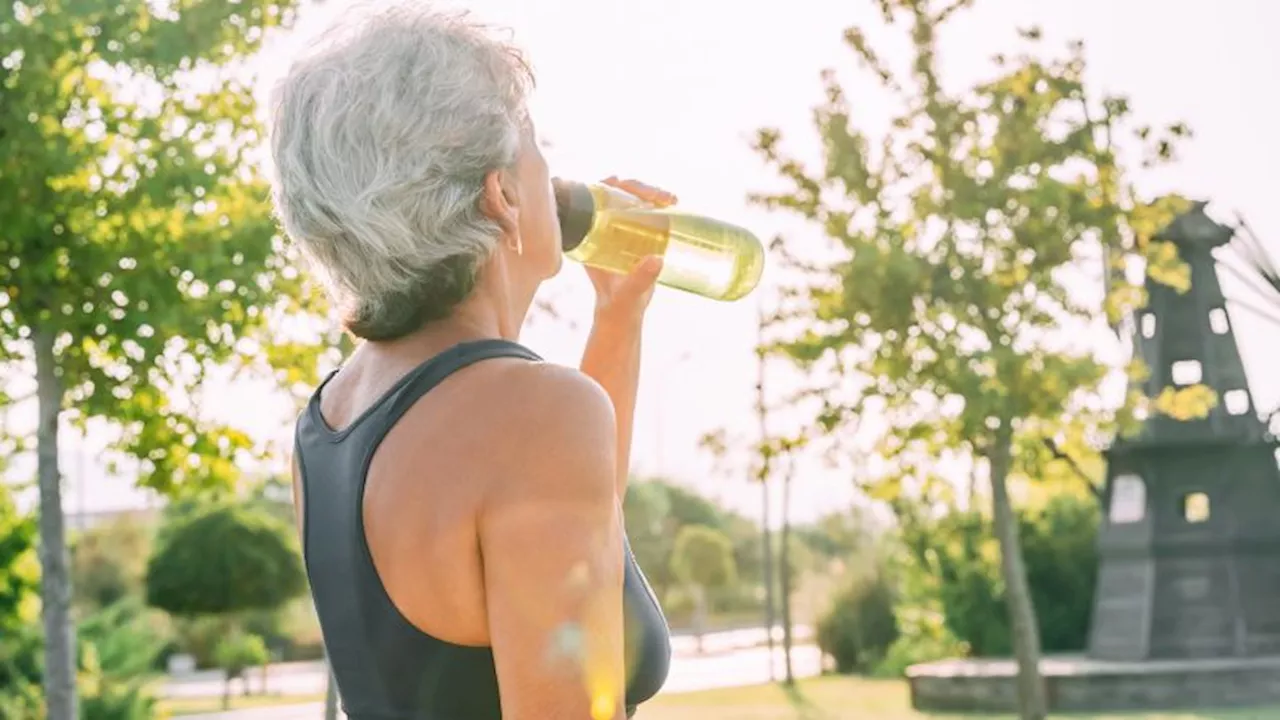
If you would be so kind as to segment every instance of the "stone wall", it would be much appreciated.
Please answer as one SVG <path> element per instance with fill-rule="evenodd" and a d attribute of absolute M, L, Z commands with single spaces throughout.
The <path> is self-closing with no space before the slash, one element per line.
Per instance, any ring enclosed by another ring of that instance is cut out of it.
<path fill-rule="evenodd" d="M 1065 669 L 1060 665 L 1044 673 L 1050 709 L 1058 712 L 1139 710 L 1150 709 L 1199 709 L 1220 707 L 1280 704 L 1280 658 L 1259 658 L 1249 660 L 1164 663 L 1133 663 L 1125 667 L 1115 663 L 1077 663 Z M 1007 666 L 992 668 L 976 664 L 967 670 L 953 662 L 943 667 L 918 666 L 908 673 L 913 708 L 924 711 L 959 712 L 1015 712 L 1017 703 L 1015 678 Z"/>

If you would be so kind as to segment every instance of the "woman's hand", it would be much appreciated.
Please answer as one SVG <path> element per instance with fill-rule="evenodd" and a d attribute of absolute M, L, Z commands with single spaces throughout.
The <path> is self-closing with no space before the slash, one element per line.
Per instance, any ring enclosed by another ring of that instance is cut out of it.
<path fill-rule="evenodd" d="M 639 323 L 652 297 L 656 281 L 662 269 L 662 259 L 659 255 L 646 258 L 629 274 L 624 275 L 587 266 L 586 271 L 596 291 L 596 323 L 631 325 Z M 677 202 L 676 195 L 635 180 L 610 177 L 602 182 L 630 194 L 652 207 L 669 207 Z"/>

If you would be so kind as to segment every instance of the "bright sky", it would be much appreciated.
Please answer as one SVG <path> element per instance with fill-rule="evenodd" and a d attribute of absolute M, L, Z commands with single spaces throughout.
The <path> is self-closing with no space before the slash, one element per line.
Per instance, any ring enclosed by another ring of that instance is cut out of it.
<path fill-rule="evenodd" d="M 615 174 L 639 178 L 676 192 L 685 207 L 754 228 L 765 239 L 785 229 L 794 243 L 815 242 L 814 231 L 746 206 L 747 192 L 769 188 L 774 179 L 749 149 L 749 138 L 759 126 L 781 127 L 789 147 L 802 157 L 815 157 L 816 140 L 808 119 L 820 96 L 819 71 L 827 66 L 853 73 L 853 56 L 841 44 L 842 29 L 865 21 L 878 28 L 872 1 L 816 0 L 784 4 L 759 0 L 474 0 L 465 3 L 486 19 L 512 28 L 536 67 L 539 83 L 534 110 L 556 174 L 587 179 Z M 981 0 L 943 36 L 942 55 L 946 83 L 958 88 L 990 73 L 989 56 L 1015 48 L 1015 28 L 1036 22 L 1054 43 L 1084 39 L 1095 90 L 1128 93 L 1141 120 L 1159 123 L 1183 120 L 1196 132 L 1179 165 L 1143 182 L 1144 191 L 1178 190 L 1242 212 L 1261 237 L 1279 244 L 1280 135 L 1273 130 L 1280 112 L 1280 86 L 1270 79 L 1280 68 L 1280 4 L 1269 0 L 1219 0 L 1213 4 L 1179 0 Z M 756 298 L 771 294 L 777 275 L 767 272 L 761 291 L 736 304 L 722 304 L 671 291 L 660 291 L 650 312 L 634 457 L 640 474 L 666 474 L 754 515 L 759 512 L 758 490 L 713 473 L 711 460 L 697 447 L 700 435 L 719 426 L 748 437 L 752 431 Z M 577 329 L 537 322 L 525 341 L 552 360 L 576 364 L 590 310 L 590 288 L 579 268 L 570 265 L 546 290 Z M 260 388 L 240 386 L 209 393 L 217 411 L 261 436 L 287 437 L 290 412 L 285 404 L 264 402 Z M 850 474 L 806 461 L 793 498 L 794 516 L 801 520 L 844 506 L 854 497 Z M 1261 405 L 1280 396 L 1274 368 L 1279 349 L 1275 325 L 1259 324 L 1242 315 L 1235 317 Z M 77 498 L 77 453 L 68 447 L 69 509 L 130 505 L 139 499 L 121 483 L 95 478 L 95 442 L 88 443 L 84 505 Z M 846 85 L 856 114 L 873 127 L 883 126 L 890 111 L 864 80 Z M 896 68 L 908 59 L 898 33 L 871 32 L 871 38 Z M 304 34 L 348 3 L 329 0 L 303 13 Z M 279 72 L 287 64 L 289 38 L 265 53 L 263 70 Z"/>

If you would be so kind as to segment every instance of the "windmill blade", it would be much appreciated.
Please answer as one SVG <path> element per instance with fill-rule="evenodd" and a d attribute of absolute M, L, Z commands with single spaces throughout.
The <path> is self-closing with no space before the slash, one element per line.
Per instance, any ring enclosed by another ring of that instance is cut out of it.
<path fill-rule="evenodd" d="M 1227 294 L 1228 303 L 1249 311 L 1269 321 L 1280 324 L 1280 291 L 1272 287 L 1269 282 L 1255 270 L 1247 266 L 1242 267 L 1239 261 L 1228 260 L 1230 255 L 1224 254 L 1218 257 L 1218 269 L 1227 272 L 1236 283 L 1249 291 L 1248 293 L 1234 292 Z"/>
<path fill-rule="evenodd" d="M 1254 232 L 1241 215 L 1237 213 L 1238 224 L 1236 228 L 1235 238 L 1232 243 L 1240 254 L 1250 260 L 1263 278 L 1276 292 L 1280 295 L 1280 267 L 1277 263 L 1276 257 Z"/>
<path fill-rule="evenodd" d="M 1247 296 L 1232 292 L 1227 298 L 1229 302 L 1239 308 L 1247 310 L 1273 323 L 1280 324 L 1280 274 L 1272 254 L 1237 213 L 1238 224 L 1232 240 L 1214 253 L 1219 268 L 1226 271 L 1241 288 L 1248 291 Z"/>
<path fill-rule="evenodd" d="M 1280 317 L 1280 289 L 1273 287 L 1267 279 L 1255 268 L 1235 259 L 1231 254 L 1223 253 L 1217 257 L 1218 261 L 1217 266 L 1220 270 L 1225 270 L 1242 289 L 1248 291 L 1248 297 L 1241 297 L 1241 293 L 1234 292 L 1228 295 L 1228 300 L 1240 304 L 1252 305 L 1251 309 L 1263 315 Z"/>

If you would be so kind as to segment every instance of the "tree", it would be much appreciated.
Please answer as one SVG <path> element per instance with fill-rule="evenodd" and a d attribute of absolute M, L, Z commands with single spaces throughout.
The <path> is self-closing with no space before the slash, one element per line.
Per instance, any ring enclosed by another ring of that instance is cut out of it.
<path fill-rule="evenodd" d="M 936 38 L 940 27 L 974 0 L 876 0 L 887 25 L 904 24 L 915 56 L 904 78 L 883 63 L 859 27 L 846 31 L 847 45 L 905 109 L 878 147 L 859 128 L 834 72 L 825 72 L 826 97 L 813 116 L 823 143 L 823 166 L 813 171 L 784 153 L 777 130 L 761 130 L 755 148 L 788 184 L 785 191 L 755 196 L 764 206 L 793 212 L 821 227 L 840 257 L 832 264 L 815 264 L 791 251 L 792 267 L 808 278 L 792 297 L 797 316 L 810 320 L 783 349 L 796 363 L 862 390 L 853 402 L 828 401 L 819 417 L 824 428 L 870 412 L 882 416 L 890 430 L 878 436 L 874 451 L 887 461 L 875 494 L 890 501 L 926 483 L 948 481 L 936 474 L 937 458 L 950 454 L 987 479 L 1019 672 L 1018 687 L 1022 717 L 1044 718 L 1047 704 L 1039 672 L 1040 642 L 1009 492 L 1009 479 L 1023 477 L 1019 449 L 1025 436 L 1051 437 L 1065 417 L 1116 417 L 1098 401 L 1100 385 L 1111 369 L 1095 358 L 1096 341 L 1142 300 L 1142 290 L 1123 274 L 1135 260 L 1145 260 L 1152 277 L 1185 288 L 1190 276 L 1172 246 L 1152 238 L 1185 204 L 1175 197 L 1147 205 L 1137 201 L 1113 138 L 1126 125 L 1130 105 L 1121 97 L 1097 97 L 1085 88 L 1083 44 L 1072 43 L 1066 58 L 1043 60 L 1034 52 L 995 58 L 998 76 L 960 94 L 946 91 L 939 80 Z M 1167 161 L 1187 128 L 1177 123 L 1158 135 L 1140 127 L 1137 134 L 1152 145 L 1151 162 Z M 1090 263 L 1100 272 L 1103 302 L 1089 299 Z M 1038 45 L 1041 32 L 1033 28 L 1019 33 L 1028 45 Z"/>
<path fill-rule="evenodd" d="M 737 580 L 737 570 L 734 560 L 732 544 L 722 532 L 709 527 L 698 525 L 689 525 L 682 528 L 676 538 L 671 563 L 672 573 L 677 580 L 694 591 L 698 608 L 695 626 L 699 649 L 701 650 L 706 594 L 731 587 Z"/>
<path fill-rule="evenodd" d="M 624 521 L 631 548 L 638 564 L 654 587 L 660 600 L 664 599 L 670 586 L 670 559 L 674 541 L 673 519 L 671 515 L 671 500 L 665 484 L 653 481 L 634 482 L 630 485 L 623 504 Z"/>
<path fill-rule="evenodd" d="M 792 658 L 794 625 L 793 621 L 792 602 L 795 575 L 794 550 L 795 542 L 791 533 L 790 503 L 792 482 L 794 475 L 794 463 L 792 457 L 796 448 L 792 441 L 783 441 L 777 450 L 778 454 L 784 458 L 786 465 L 783 470 L 782 485 L 781 523 L 778 562 L 780 608 L 782 619 L 783 635 L 784 681 L 787 686 L 793 685 L 795 681 Z"/>
<path fill-rule="evenodd" d="M 177 616 L 230 615 L 247 611 L 277 609 L 306 590 L 306 582 L 295 535 L 287 525 L 261 510 L 228 504 L 220 504 L 183 518 L 178 527 L 171 529 L 148 563 L 146 574 L 147 603 Z"/>
<path fill-rule="evenodd" d="M 761 550 L 760 533 L 756 524 L 702 496 L 678 485 L 662 480 L 651 479 L 632 483 L 624 501 L 624 518 L 632 550 L 660 600 L 672 600 L 667 596 L 675 581 L 671 571 L 671 559 L 676 538 L 682 528 L 691 525 L 711 527 L 723 533 L 732 544 L 740 591 L 734 599 L 739 602 L 754 598 L 752 585 L 760 581 L 761 564 L 760 555 Z"/>
<path fill-rule="evenodd" d="M 774 630 L 776 622 L 774 577 L 777 577 L 778 609 L 781 615 L 783 634 L 784 682 L 789 686 L 794 682 L 792 659 L 792 583 L 795 573 L 792 560 L 790 493 L 794 467 L 794 455 L 804 442 L 803 437 L 786 437 L 776 431 L 770 422 L 774 408 L 767 383 L 771 341 L 768 336 L 771 330 L 779 321 L 775 315 L 766 312 L 763 304 L 758 311 L 757 325 L 758 337 L 755 353 L 757 361 L 757 379 L 754 387 L 757 436 L 750 442 L 729 438 L 723 429 L 709 433 L 702 438 L 701 446 L 723 464 L 735 447 L 745 445 L 752 456 L 752 477 L 760 486 L 762 506 L 760 538 L 765 596 L 765 623 L 770 661 L 770 676 L 773 680 Z M 769 483 L 779 462 L 784 463 L 781 523 L 775 562 L 774 540 L 771 535 L 771 499 Z"/>
<path fill-rule="evenodd" d="M 224 690 L 222 699 L 223 709 L 227 710 L 230 706 L 230 688 L 233 680 L 241 679 L 243 683 L 243 695 L 250 695 L 250 689 L 247 672 L 250 668 L 266 664 L 270 655 L 262 638 L 256 635 L 234 631 L 219 641 L 215 651 L 215 656 L 218 664 L 224 671 Z"/>
<path fill-rule="evenodd" d="M 151 530 L 133 517 L 123 516 L 102 526 L 88 529 L 74 539 L 71 549 L 71 569 L 75 601 L 78 606 L 89 611 L 103 609 L 128 596 L 141 596 L 146 560 L 151 550 Z"/>
<path fill-rule="evenodd" d="M 188 484 L 225 484 L 236 477 L 236 458 L 253 446 L 245 434 L 199 420 L 193 401 L 207 368 L 225 362 L 256 369 L 270 363 L 289 386 L 314 381 L 313 356 L 319 346 L 294 344 L 261 333 L 269 318 L 310 307 L 315 300 L 287 261 L 287 246 L 275 233 L 265 187 L 253 172 L 251 156 L 262 140 L 244 60 L 259 48 L 268 30 L 292 21 L 294 0 L 197 0 L 160 4 L 139 0 L 25 0 L 0 5 L 0 45 L 5 52 L 0 89 L 0 227 L 0 363 L 36 380 L 40 547 L 48 714 L 54 720 L 76 718 L 74 632 L 57 448 L 59 422 L 103 418 L 122 430 L 117 449 L 140 460 L 142 482 L 163 492 Z"/>

